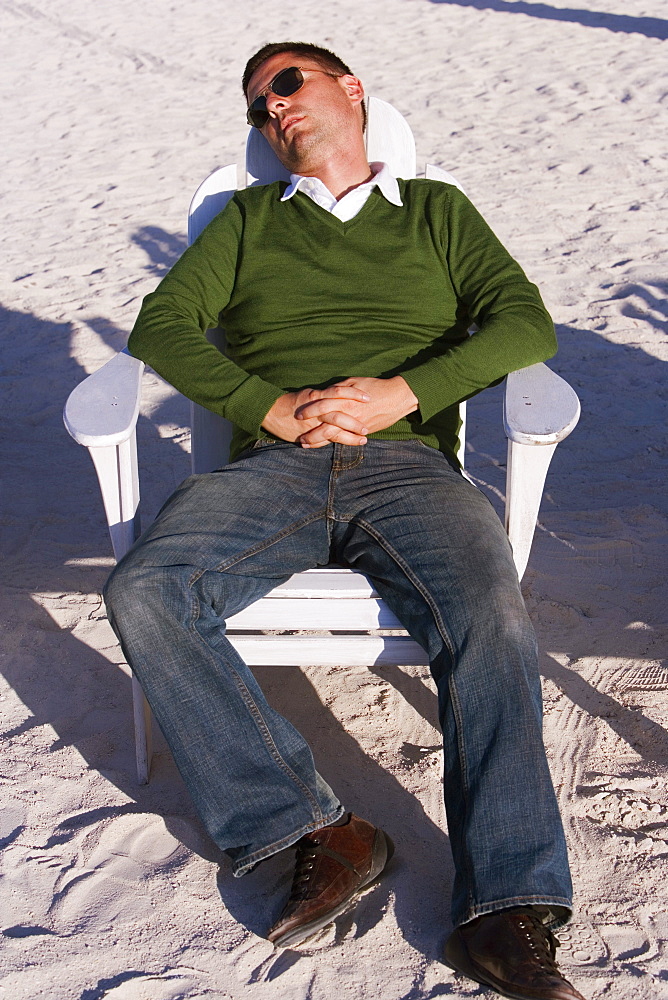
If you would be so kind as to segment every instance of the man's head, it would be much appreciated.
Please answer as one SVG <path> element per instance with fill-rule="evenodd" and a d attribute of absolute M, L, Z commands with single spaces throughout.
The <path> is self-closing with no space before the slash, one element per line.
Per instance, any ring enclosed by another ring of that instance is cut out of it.
<path fill-rule="evenodd" d="M 252 117 L 280 160 L 292 171 L 303 173 L 311 171 L 320 157 L 332 155 L 343 155 L 350 145 L 363 146 L 364 113 L 362 84 L 339 57 L 325 48 L 302 42 L 283 42 L 265 45 L 248 60 L 242 79 L 242 86 L 250 108 L 255 112 Z"/>
<path fill-rule="evenodd" d="M 329 50 L 311 43 L 297 42 L 282 42 L 278 43 L 269 43 L 260 48 L 247 62 L 242 79 L 243 94 L 248 98 L 248 87 L 250 79 L 261 64 L 273 56 L 285 53 L 289 53 L 298 57 L 305 57 L 316 64 L 321 68 L 337 76 L 352 75 L 350 67 L 341 60 L 336 54 Z"/>

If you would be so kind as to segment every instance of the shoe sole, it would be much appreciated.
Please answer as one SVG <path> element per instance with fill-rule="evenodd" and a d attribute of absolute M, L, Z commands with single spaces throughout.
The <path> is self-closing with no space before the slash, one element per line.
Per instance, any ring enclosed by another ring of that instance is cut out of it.
<path fill-rule="evenodd" d="M 465 947 L 462 943 L 456 930 L 445 945 L 450 951 L 450 955 L 444 951 L 443 963 L 457 973 L 462 974 L 477 983 L 490 988 L 509 1000 L 529 1000 L 529 993 L 509 992 L 506 986 L 491 976 L 485 976 L 472 962 Z M 535 994 L 537 999 L 540 994 Z"/>
<path fill-rule="evenodd" d="M 329 924 L 346 910 L 351 901 L 365 888 L 375 881 L 383 872 L 394 853 L 394 843 L 384 831 L 377 829 L 372 848 L 372 862 L 370 870 L 363 882 L 358 886 L 338 905 L 320 917 L 287 931 L 282 935 L 273 940 L 273 944 L 278 947 L 287 947 L 302 942 Z"/>

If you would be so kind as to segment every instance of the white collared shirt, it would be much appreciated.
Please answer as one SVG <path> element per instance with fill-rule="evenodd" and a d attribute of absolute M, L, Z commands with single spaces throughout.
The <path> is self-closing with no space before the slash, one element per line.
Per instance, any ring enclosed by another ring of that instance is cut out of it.
<path fill-rule="evenodd" d="M 403 206 L 397 181 L 385 163 L 378 161 L 369 164 L 373 175 L 371 179 L 354 188 L 337 201 L 337 200 L 319 178 L 295 174 L 290 174 L 290 184 L 282 196 L 281 201 L 288 201 L 297 191 L 301 191 L 321 207 L 342 221 L 348 221 L 356 216 L 368 199 L 374 187 L 378 187 L 382 195 L 391 203 L 399 207 Z"/>

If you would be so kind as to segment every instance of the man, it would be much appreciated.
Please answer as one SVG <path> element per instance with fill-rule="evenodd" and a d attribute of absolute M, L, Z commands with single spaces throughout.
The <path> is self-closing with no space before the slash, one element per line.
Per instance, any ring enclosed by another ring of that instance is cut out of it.
<path fill-rule="evenodd" d="M 332 52 L 292 41 L 263 47 L 248 63 L 243 79 L 250 118 L 291 173 L 291 181 L 239 191 L 144 303 L 128 346 L 182 392 L 235 422 L 231 464 L 213 474 L 186 479 L 111 577 L 105 595 L 112 623 L 150 701 L 207 829 L 241 876 L 272 853 L 294 845 L 298 856 L 290 899 L 267 937 L 278 945 L 293 945 L 327 924 L 382 872 L 393 850 L 388 834 L 345 809 L 315 769 L 310 750 L 298 732 L 267 704 L 252 674 L 224 636 L 224 621 L 294 573 L 332 560 L 363 570 L 430 657 L 444 734 L 446 810 L 456 872 L 452 906 L 454 930 L 445 947 L 446 963 L 507 997 L 564 1000 L 582 997 L 557 971 L 553 931 L 570 917 L 571 891 L 564 837 L 542 745 L 540 689 L 535 643 L 504 532 L 487 499 L 461 475 L 455 456 L 458 402 L 513 371 L 554 353 L 554 331 L 537 292 L 462 194 L 448 185 L 422 180 L 397 182 L 384 165 L 367 163 L 363 135 L 363 85 Z M 204 337 L 220 315 L 227 331 L 228 357 L 221 356 Z M 473 319 L 479 332 L 466 336 Z"/>

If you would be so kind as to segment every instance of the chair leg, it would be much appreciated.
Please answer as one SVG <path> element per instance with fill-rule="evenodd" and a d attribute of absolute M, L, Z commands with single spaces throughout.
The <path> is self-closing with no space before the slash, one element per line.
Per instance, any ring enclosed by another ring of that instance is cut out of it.
<path fill-rule="evenodd" d="M 151 711 L 140 684 L 133 675 L 132 680 L 136 759 L 138 784 L 148 784 L 152 754 L 152 716 Z"/>
<path fill-rule="evenodd" d="M 513 554 L 520 581 L 527 565 L 534 534 L 547 471 L 557 443 L 546 445 L 527 445 L 508 440 L 505 525 L 513 550 Z"/>
<path fill-rule="evenodd" d="M 127 552 L 139 536 L 140 531 L 139 512 L 139 485 L 137 463 L 136 435 L 133 430 L 132 437 L 116 446 L 90 447 L 89 451 L 95 466 L 102 494 L 115 558 L 118 562 Z"/>

